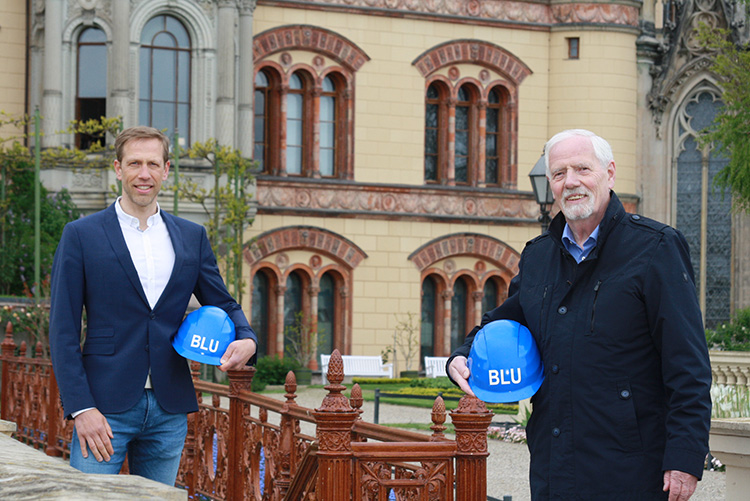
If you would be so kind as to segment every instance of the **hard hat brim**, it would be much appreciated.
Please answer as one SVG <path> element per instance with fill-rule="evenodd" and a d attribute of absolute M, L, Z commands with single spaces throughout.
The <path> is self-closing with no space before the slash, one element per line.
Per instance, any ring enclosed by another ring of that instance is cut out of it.
<path fill-rule="evenodd" d="M 469 379 L 469 386 L 477 397 L 481 400 L 488 403 L 508 403 L 517 402 L 531 397 L 536 393 L 543 383 L 543 378 L 528 386 L 514 390 L 506 391 L 491 391 L 477 387 Z"/>
<path fill-rule="evenodd" d="M 187 359 L 199 362 L 205 364 L 219 366 L 221 365 L 221 357 L 223 354 L 223 352 L 221 356 L 209 355 L 203 355 L 194 351 L 185 349 L 183 347 L 181 344 L 173 344 L 173 347 L 178 354 Z"/>

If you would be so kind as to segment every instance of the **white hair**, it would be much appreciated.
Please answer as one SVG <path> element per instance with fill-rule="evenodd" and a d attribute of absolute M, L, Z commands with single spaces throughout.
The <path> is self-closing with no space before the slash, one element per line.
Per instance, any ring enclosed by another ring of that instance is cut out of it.
<path fill-rule="evenodd" d="M 546 172 L 547 176 L 550 177 L 549 156 L 550 150 L 557 144 L 564 140 L 578 136 L 586 137 L 590 138 L 595 155 L 604 170 L 614 159 L 612 149 L 610 145 L 606 140 L 592 132 L 584 129 L 570 129 L 558 133 L 548 140 L 544 148 L 544 153 Z"/>

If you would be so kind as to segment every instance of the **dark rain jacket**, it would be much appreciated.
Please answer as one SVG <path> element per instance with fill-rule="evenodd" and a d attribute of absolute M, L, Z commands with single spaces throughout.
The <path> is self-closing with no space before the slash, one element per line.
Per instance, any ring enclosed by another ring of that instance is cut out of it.
<path fill-rule="evenodd" d="M 528 445 L 531 453 L 530 482 L 533 499 L 666 499 L 663 488 L 663 470 L 679 470 L 701 478 L 708 445 L 711 404 L 710 396 L 711 370 L 687 245 L 681 233 L 668 226 L 637 215 L 627 214 L 616 195 L 612 193 L 595 248 L 579 265 L 567 251 L 561 239 L 566 220 L 560 212 L 547 233 L 529 242 L 522 253 L 518 274 L 511 282 L 508 299 L 499 307 L 483 315 L 482 324 L 502 318 L 515 320 L 527 326 L 536 339 L 544 365 L 545 381 L 532 399 L 533 411 L 527 427 Z M 468 356 L 477 327 L 470 332 L 465 342 L 453 355 Z"/>

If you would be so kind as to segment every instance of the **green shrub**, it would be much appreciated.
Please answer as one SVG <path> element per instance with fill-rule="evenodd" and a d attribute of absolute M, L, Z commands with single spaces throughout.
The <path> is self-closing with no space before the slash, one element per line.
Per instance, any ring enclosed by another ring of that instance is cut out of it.
<path fill-rule="evenodd" d="M 273 356 L 264 356 L 257 361 L 255 375 L 253 379 L 253 390 L 256 391 L 255 380 L 259 379 L 258 386 L 261 380 L 264 384 L 281 385 L 285 383 L 287 373 L 299 368 L 299 364 L 289 357 L 283 358 L 279 358 L 277 354 Z"/>
<path fill-rule="evenodd" d="M 452 389 L 457 389 L 458 387 L 452 383 L 448 377 L 439 377 L 435 378 L 424 378 L 412 379 L 410 382 L 410 386 L 414 388 L 429 388 Z"/>
<path fill-rule="evenodd" d="M 706 338 L 709 349 L 725 351 L 750 351 L 750 308 L 746 308 L 738 311 L 729 323 L 721 324 L 715 329 L 706 329 Z"/>
<path fill-rule="evenodd" d="M 412 380 L 409 378 L 389 378 L 373 377 L 369 378 L 363 377 L 352 377 L 352 384 L 357 383 L 361 385 L 369 384 L 384 385 L 400 385 L 407 384 Z"/>

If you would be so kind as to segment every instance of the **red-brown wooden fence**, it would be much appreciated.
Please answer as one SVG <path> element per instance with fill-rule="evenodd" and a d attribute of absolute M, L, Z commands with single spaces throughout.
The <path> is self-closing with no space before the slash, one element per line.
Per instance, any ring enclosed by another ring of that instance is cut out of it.
<path fill-rule="evenodd" d="M 436 398 L 431 415 L 433 434 L 429 435 L 391 428 L 366 422 L 361 419 L 362 394 L 358 384 L 352 387 L 350 399 L 344 395 L 342 358 L 336 349 L 329 364 L 327 394 L 316 410 L 295 404 L 297 384 L 293 373 L 287 374 L 285 402 L 252 392 L 250 387 L 255 368 L 229 372 L 229 386 L 198 380 L 200 364 L 191 364 L 200 411 L 189 415 L 188 431 L 177 483 L 187 489 L 192 499 L 197 494 L 220 500 L 265 500 L 386 501 L 392 491 L 397 500 L 452 501 L 474 501 L 486 498 L 487 431 L 493 414 L 478 399 L 466 396 L 450 414 L 457 438 L 451 441 L 444 436 L 446 413 L 443 398 Z M 73 424 L 63 419 L 55 377 L 49 359 L 27 357 L 27 347 L 22 343 L 18 356 L 9 323 L 2 346 L 2 377 L 0 418 L 18 423 L 16 438 L 51 455 L 68 457 Z M 301 433 L 301 423 L 314 424 L 315 437 Z"/>

